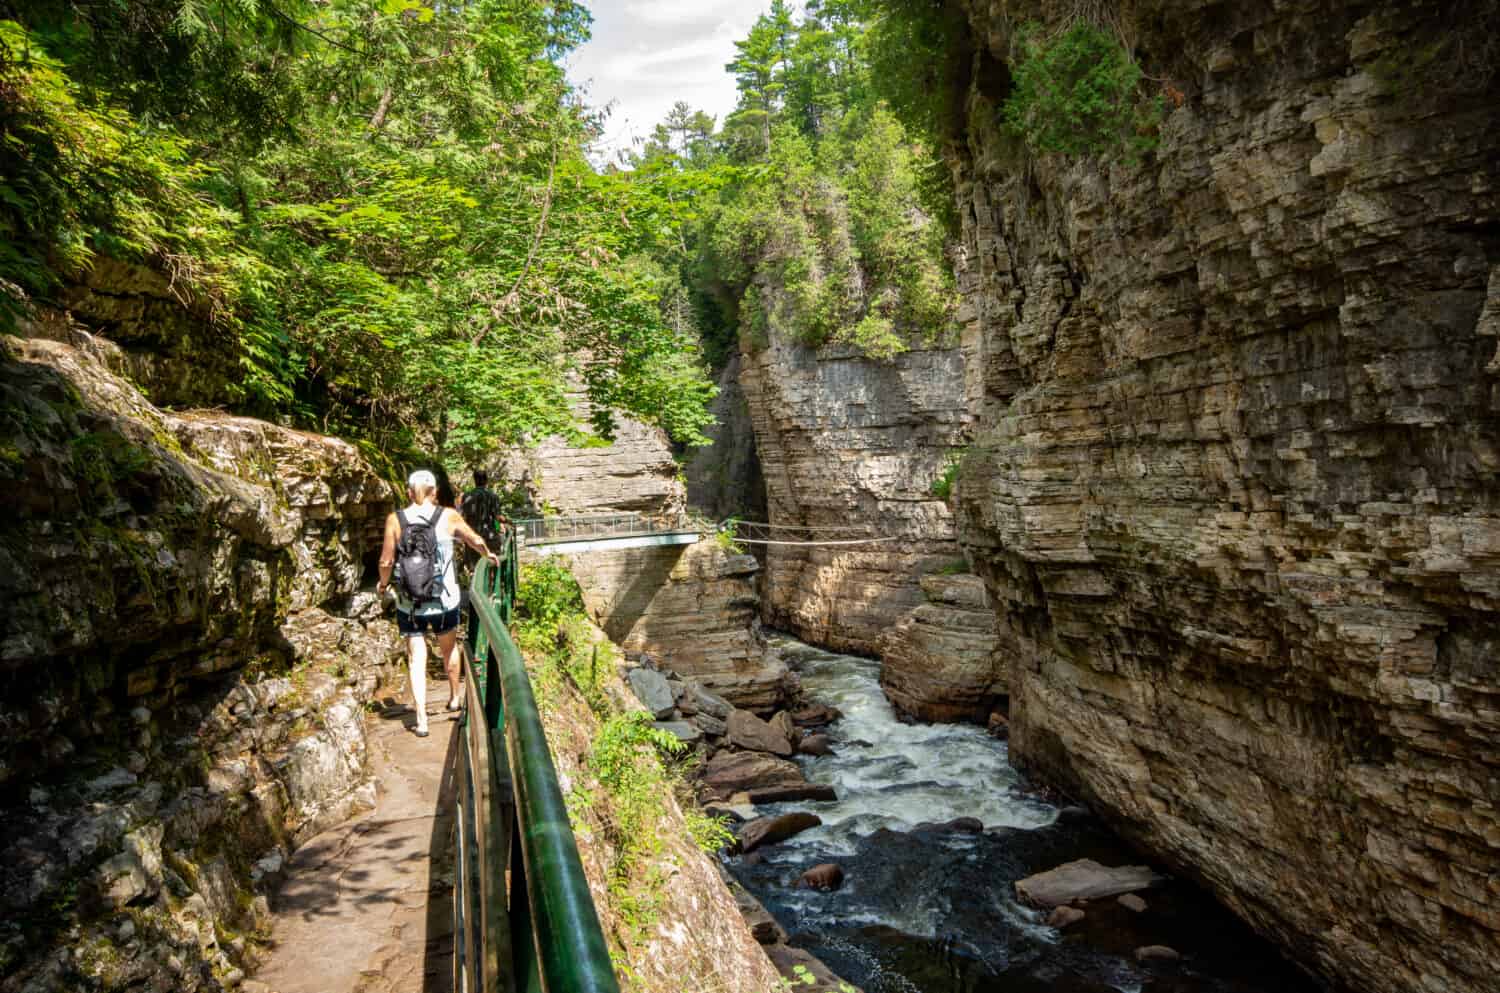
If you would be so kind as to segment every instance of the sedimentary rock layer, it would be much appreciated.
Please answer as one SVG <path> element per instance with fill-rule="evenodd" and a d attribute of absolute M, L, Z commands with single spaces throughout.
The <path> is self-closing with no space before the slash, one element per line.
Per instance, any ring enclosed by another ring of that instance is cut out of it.
<path fill-rule="evenodd" d="M 816 528 L 862 528 L 865 534 L 894 540 L 868 546 L 767 547 L 763 594 L 767 620 L 816 644 L 872 655 L 890 622 L 923 602 L 918 577 L 958 557 L 948 507 L 931 492 L 950 454 L 960 445 L 967 420 L 962 397 L 963 365 L 958 348 L 909 351 L 889 362 L 870 359 L 844 346 L 809 349 L 772 327 L 768 346 L 741 355 L 740 383 L 749 406 L 772 524 Z M 785 531 L 776 538 L 852 537 L 847 530 L 836 535 L 815 531 Z"/>
<path fill-rule="evenodd" d="M 769 657 L 759 631 L 759 603 L 753 583 L 758 566 L 752 556 L 729 553 L 710 540 L 698 544 L 597 551 L 566 557 L 580 583 L 589 613 L 615 643 L 632 652 L 647 652 L 658 656 L 662 667 L 692 678 L 741 707 L 758 710 L 772 709 L 786 698 L 786 666 L 776 657 Z"/>
<path fill-rule="evenodd" d="M 1006 660 L 996 653 L 996 618 L 987 600 L 982 578 L 972 575 L 932 575 L 922 577 L 921 588 L 927 600 L 900 619 L 883 637 L 880 644 L 882 690 L 897 708 L 919 719 L 929 721 L 984 721 L 1007 691 Z"/>
<path fill-rule="evenodd" d="M 8 426 L 0 472 L 15 497 L 0 528 L 0 701 L 3 865 L 0 869 L 0 958 L 5 964 L 0 990 L 115 988 L 203 991 L 232 987 L 250 964 L 253 946 L 219 937 L 260 927 L 289 849 L 374 801 L 364 727 L 365 708 L 401 648 L 373 593 L 360 592 L 391 490 L 351 444 L 215 412 L 169 412 L 153 406 L 135 385 L 111 370 L 152 369 L 59 314 L 38 315 L 48 339 L 9 341 L 0 366 L 0 416 Z"/>
<path fill-rule="evenodd" d="M 1049 15 L 1045 4 L 967 2 L 977 54 L 959 175 L 969 405 L 982 422 L 959 481 L 961 533 L 988 585 L 1011 670 L 1012 756 L 1091 800 L 1134 838 L 1206 883 L 1236 911 L 1316 971 L 1356 990 L 1491 990 L 1500 964 L 1500 434 L 1500 143 L 1500 75 L 1475 40 L 1495 36 L 1497 5 L 1162 2 L 1122 26 L 1148 73 L 1171 84 L 1158 149 L 1136 167 L 1042 158 L 1020 169 L 1014 143 L 994 133 L 1013 25 Z"/>

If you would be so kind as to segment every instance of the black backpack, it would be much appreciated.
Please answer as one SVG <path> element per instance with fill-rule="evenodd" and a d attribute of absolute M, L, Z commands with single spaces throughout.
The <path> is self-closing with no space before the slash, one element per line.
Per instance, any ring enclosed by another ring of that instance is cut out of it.
<path fill-rule="evenodd" d="M 497 520 L 501 514 L 501 505 L 499 495 L 487 488 L 477 488 L 464 495 L 461 507 L 461 514 L 466 523 L 493 549 L 498 548 L 501 535 Z"/>
<path fill-rule="evenodd" d="M 438 567 L 438 539 L 436 526 L 443 512 L 442 508 L 436 508 L 428 519 L 408 519 L 403 511 L 397 511 L 400 533 L 397 545 L 397 574 L 399 587 L 416 605 L 442 597 L 443 577 Z"/>

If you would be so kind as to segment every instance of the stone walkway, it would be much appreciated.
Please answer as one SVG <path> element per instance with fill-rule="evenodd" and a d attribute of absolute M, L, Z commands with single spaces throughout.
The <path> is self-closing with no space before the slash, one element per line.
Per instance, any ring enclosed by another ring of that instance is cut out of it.
<path fill-rule="evenodd" d="M 320 835 L 294 853 L 285 883 L 273 903 L 275 919 L 267 962 L 245 989 L 294 993 L 449 993 L 452 949 L 450 843 L 452 794 L 445 776 L 457 723 L 441 709 L 448 696 L 446 683 L 429 683 L 430 738 L 420 739 L 411 734 L 412 713 L 372 716 L 370 738 L 372 768 L 381 786 L 375 811 Z"/>

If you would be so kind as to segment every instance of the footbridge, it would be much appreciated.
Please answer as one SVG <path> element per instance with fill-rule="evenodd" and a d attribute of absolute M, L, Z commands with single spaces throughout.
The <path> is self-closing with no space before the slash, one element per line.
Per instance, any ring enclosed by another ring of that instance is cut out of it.
<path fill-rule="evenodd" d="M 514 528 L 522 547 L 539 555 L 576 554 L 590 551 L 694 544 L 706 537 L 722 535 L 733 545 L 772 546 L 852 546 L 897 541 L 897 536 L 876 536 L 868 525 L 825 526 L 821 527 L 741 521 L 736 518 L 714 523 L 687 515 L 648 515 L 632 513 L 531 518 L 515 521 Z"/>

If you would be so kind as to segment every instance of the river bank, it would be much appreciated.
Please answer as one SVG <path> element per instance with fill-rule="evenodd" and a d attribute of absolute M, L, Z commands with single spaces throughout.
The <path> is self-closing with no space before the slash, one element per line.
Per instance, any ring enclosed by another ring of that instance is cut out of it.
<path fill-rule="evenodd" d="M 1015 881 L 1075 859 L 1091 858 L 1105 865 L 1137 864 L 1143 860 L 1080 808 L 1061 809 L 1039 797 L 1009 764 L 1006 745 L 974 726 L 903 724 L 879 688 L 879 662 L 820 650 L 777 634 L 771 643 L 799 676 L 807 699 L 839 708 L 844 716 L 829 728 L 833 754 L 797 758 L 809 781 L 835 787 L 836 802 L 775 804 L 760 808 L 763 815 L 811 810 L 823 823 L 783 843 L 729 859 L 729 870 L 789 931 L 792 943 L 806 948 L 867 993 L 1041 993 L 1304 993 L 1318 989 L 1239 922 L 1188 882 L 1171 879 L 1141 894 L 1147 907 L 1136 911 L 1111 898 L 1092 901 L 1081 920 L 1063 930 L 1047 926 L 1045 913 L 1016 900 Z M 846 883 L 833 893 L 795 886 L 804 871 L 827 862 L 844 868 Z M 1178 961 L 1136 960 L 1137 948 L 1167 946 L 1182 955 Z M 976 818 L 984 830 L 953 825 L 960 818 Z"/>

